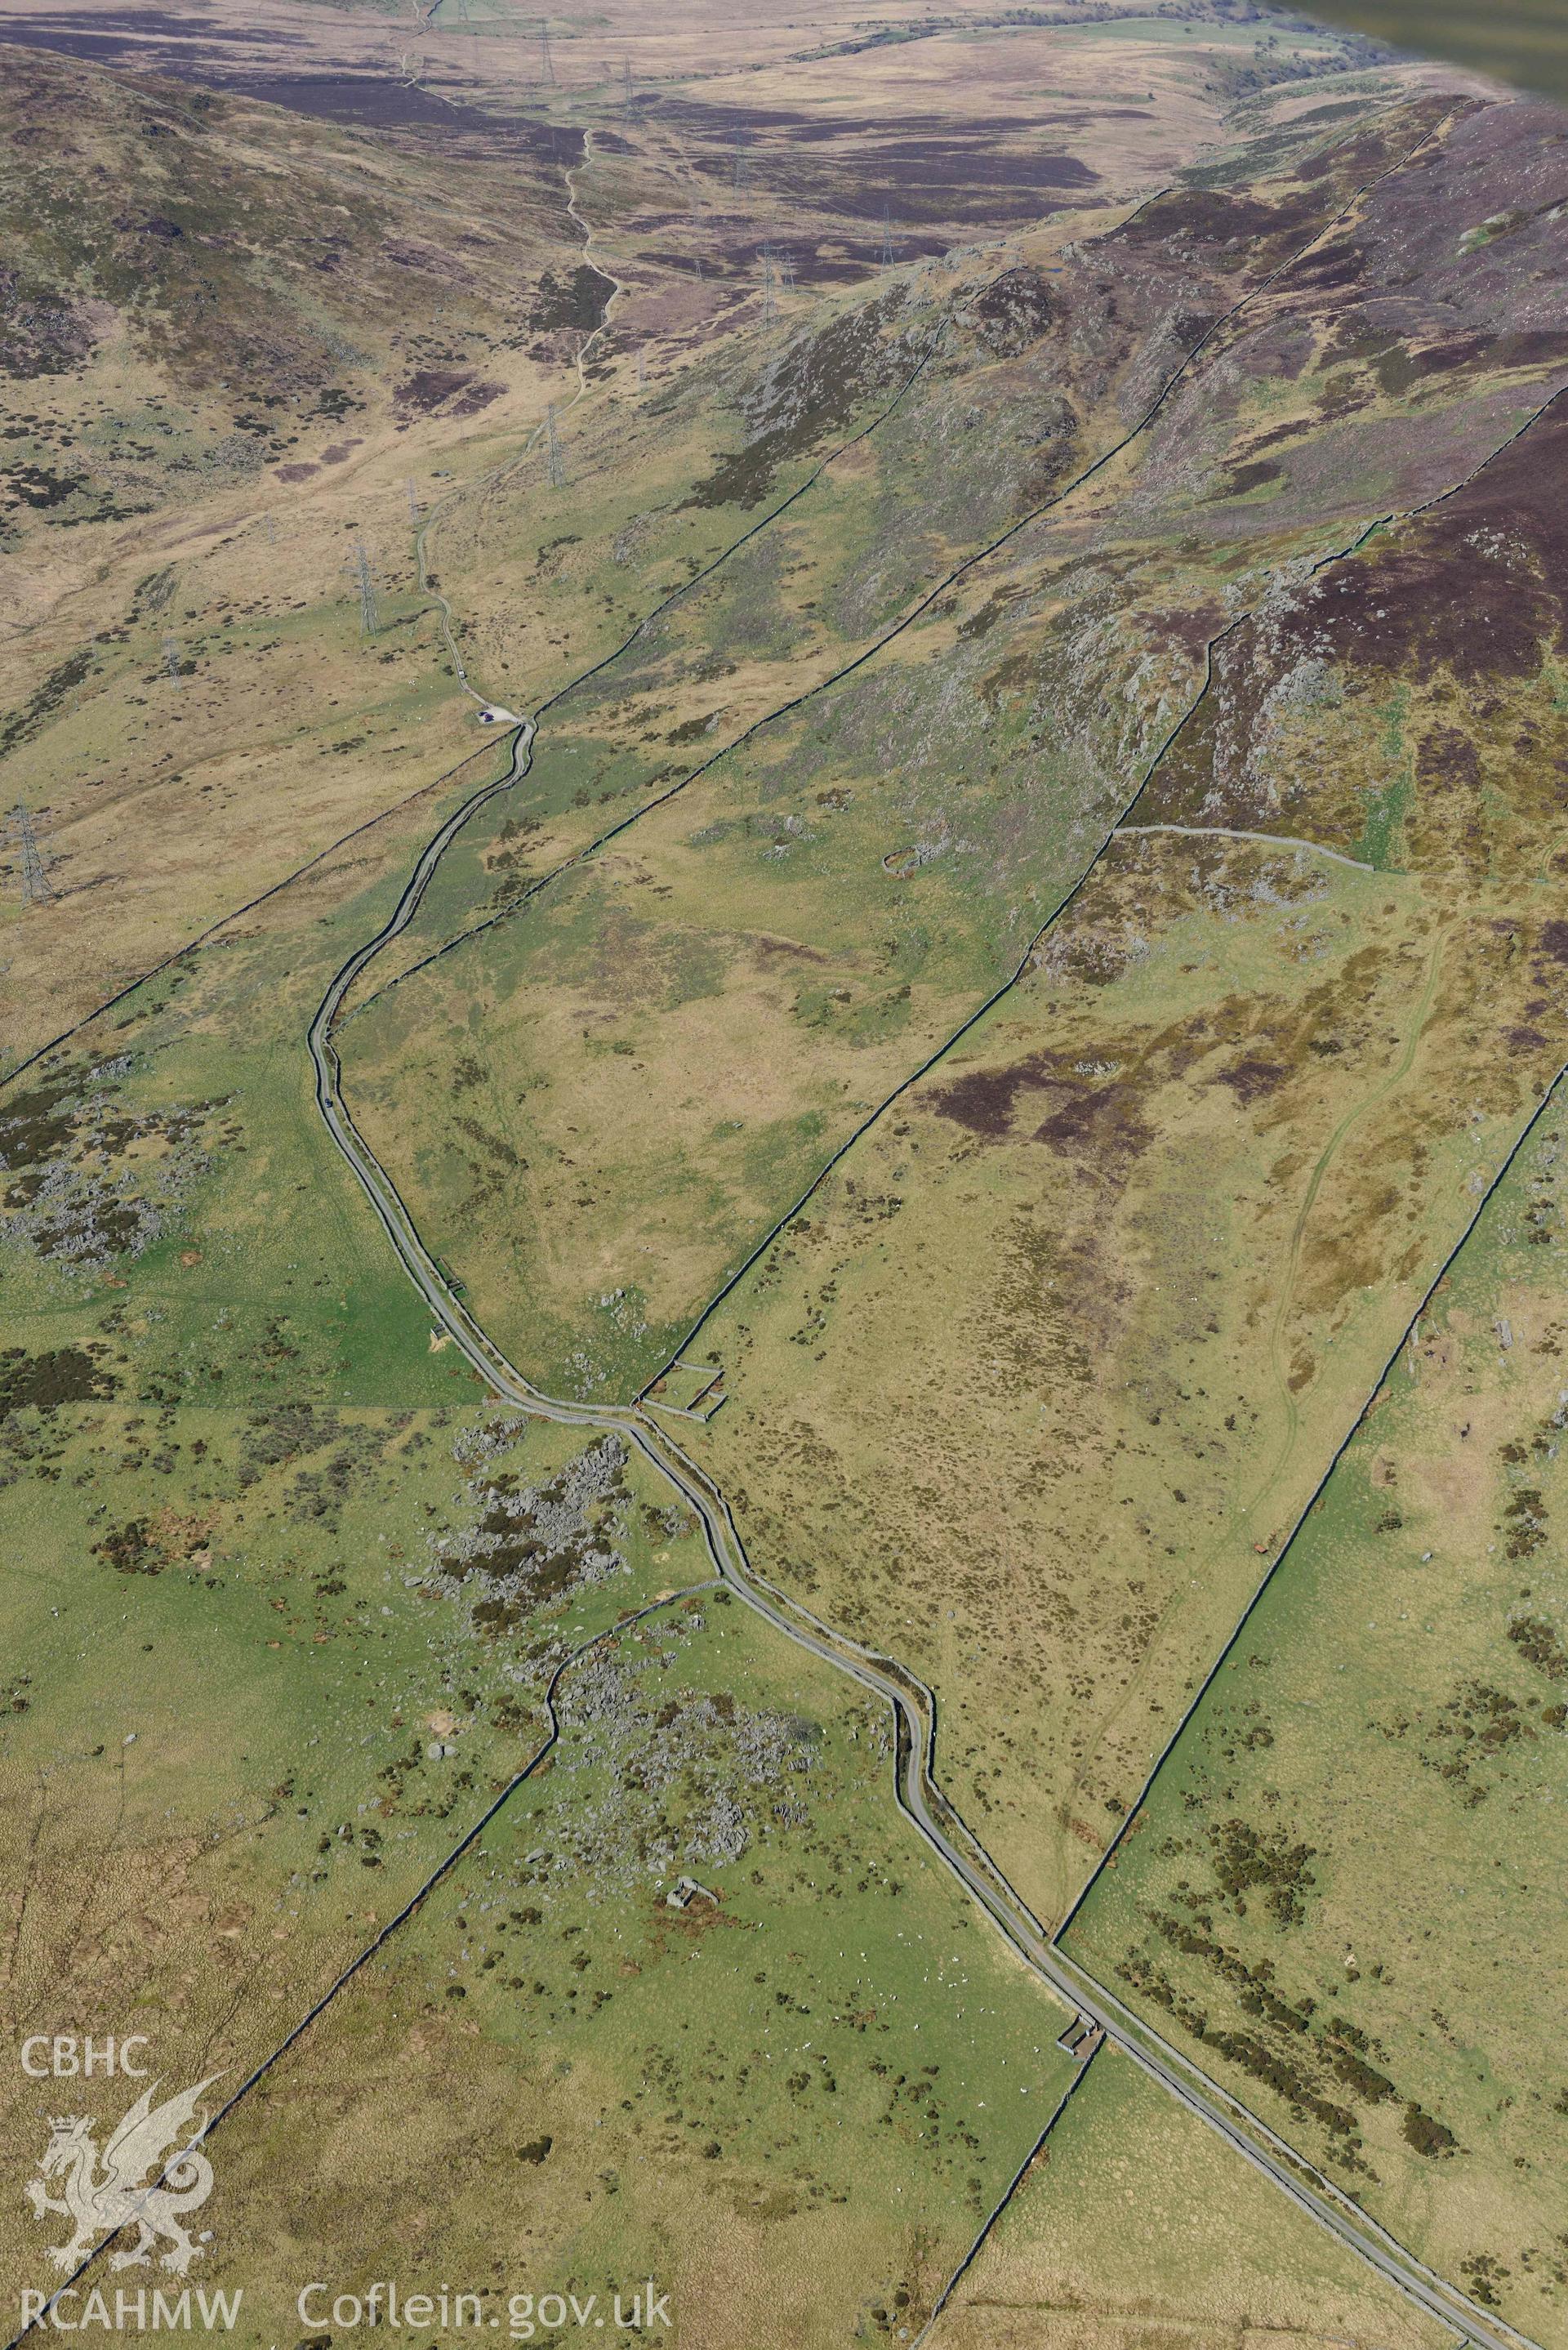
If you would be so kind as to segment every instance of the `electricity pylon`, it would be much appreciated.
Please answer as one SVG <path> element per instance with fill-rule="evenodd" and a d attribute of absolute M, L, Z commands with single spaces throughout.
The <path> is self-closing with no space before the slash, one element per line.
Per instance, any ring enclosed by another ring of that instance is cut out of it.
<path fill-rule="evenodd" d="M 21 858 L 22 896 L 25 903 L 43 903 L 50 900 L 56 896 L 47 880 L 46 869 L 38 847 L 30 813 L 23 803 L 17 802 L 11 819 Z"/>
<path fill-rule="evenodd" d="M 557 429 L 556 405 L 551 402 L 547 408 L 545 425 L 546 467 L 548 484 L 554 490 L 566 487 L 566 479 L 563 455 Z"/>
<path fill-rule="evenodd" d="M 368 554 L 363 542 L 356 540 L 352 569 L 359 593 L 362 636 L 374 637 L 378 631 L 379 622 L 374 583 Z"/>

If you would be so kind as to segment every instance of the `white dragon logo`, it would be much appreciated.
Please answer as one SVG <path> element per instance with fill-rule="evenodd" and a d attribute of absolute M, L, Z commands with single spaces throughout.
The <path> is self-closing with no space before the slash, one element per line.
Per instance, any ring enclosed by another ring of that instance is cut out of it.
<path fill-rule="evenodd" d="M 138 2230 L 135 2242 L 110 2254 L 111 2268 L 146 2264 L 161 2238 L 171 2246 L 159 2262 L 163 2270 L 183 2275 L 201 2253 L 182 2221 L 205 2201 L 213 2186 L 213 2168 L 199 2144 L 209 2124 L 203 2115 L 192 2137 L 182 2136 L 203 2092 L 222 2075 L 214 2075 L 152 2107 L 157 2081 L 149 2085 L 115 2128 L 101 2154 L 94 2137 L 97 2125 L 85 2116 L 69 2116 L 50 2119 L 51 2137 L 38 2175 L 25 2189 L 37 2218 L 58 2213 L 76 2224 L 70 2241 L 48 2248 L 48 2258 L 60 2270 L 71 2269 L 109 2235 L 133 2227 Z M 49 2181 L 64 2180 L 60 2197 L 48 2193 Z"/>

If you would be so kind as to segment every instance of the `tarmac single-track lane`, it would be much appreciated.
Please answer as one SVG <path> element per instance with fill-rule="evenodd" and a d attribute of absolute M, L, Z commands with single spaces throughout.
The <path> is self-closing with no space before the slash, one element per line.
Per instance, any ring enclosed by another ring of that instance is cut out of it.
<path fill-rule="evenodd" d="M 432 1315 L 499 1399 L 533 1416 L 599 1432 L 619 1432 L 697 1513 L 713 1569 L 738 1599 L 781 1634 L 892 1706 L 898 1728 L 895 1784 L 897 1802 L 935 1857 L 982 1908 L 1024 1965 L 1070 2005 L 1094 2020 L 1109 2038 L 1314 2220 L 1460 2337 L 1489 2350 L 1534 2350 L 1525 2337 L 1479 2307 L 1412 2256 L 1327 2178 L 1056 1948 L 941 1792 L 933 1774 L 938 1710 L 933 1693 L 905 1668 L 835 1631 L 776 1589 L 753 1568 L 724 1496 L 667 1432 L 635 1405 L 592 1407 L 546 1396 L 512 1365 L 455 1295 L 426 1247 L 397 1189 L 358 1132 L 345 1101 L 333 1028 L 349 989 L 377 952 L 406 929 L 447 846 L 478 806 L 526 773 L 537 723 L 531 717 L 514 733 L 507 772 L 464 802 L 427 845 L 387 922 L 339 967 L 307 1033 L 320 1114 Z M 289 2034 L 288 2046 L 320 2010 L 321 2002 Z M 1149 422 L 1167 394 L 1163 393 L 1137 427 Z"/>

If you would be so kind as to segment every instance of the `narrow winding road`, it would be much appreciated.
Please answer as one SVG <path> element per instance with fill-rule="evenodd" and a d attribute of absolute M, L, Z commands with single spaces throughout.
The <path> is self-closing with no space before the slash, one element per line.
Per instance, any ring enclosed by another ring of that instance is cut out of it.
<path fill-rule="evenodd" d="M 771 1628 L 892 1707 L 897 1723 L 895 1798 L 934 1858 L 983 1911 L 1023 1965 L 1064 2002 L 1097 2023 L 1109 2040 L 1312 2219 L 1463 2341 L 1485 2350 L 1535 2350 L 1535 2345 L 1425 2266 L 1327 2178 L 1064 1954 L 1012 1887 L 940 1788 L 934 1775 L 938 1712 L 934 1693 L 902 1664 L 837 1632 L 774 1586 L 752 1565 L 727 1501 L 712 1481 L 639 1403 L 593 1407 L 548 1396 L 525 1378 L 468 1311 L 442 1274 L 393 1182 L 359 1132 L 345 1099 L 334 1030 L 354 983 L 379 952 L 410 925 L 446 848 L 479 807 L 527 774 L 543 705 L 514 728 L 505 772 L 468 796 L 425 845 L 390 915 L 338 968 L 306 1032 L 320 1115 L 431 1315 L 495 1395 L 523 1413 L 591 1432 L 617 1432 L 698 1516 L 713 1574 Z M 1298 253 L 1253 286 L 1189 352 L 1118 448 L 1148 426 L 1205 346 L 1232 316 L 1303 257 Z M 433 588 L 458 682 L 474 702 L 483 702 L 466 678 L 447 600 Z M 1032 515 L 958 567 L 957 578 L 1013 539 Z M 360 1966 L 368 1951 L 288 2034 L 287 2047 Z M 1366 192 L 1361 189 L 1302 250 L 1310 251 Z M 418 536 L 422 573 L 426 538 L 442 509 L 435 509 Z M 1438 134 L 1431 133 L 1390 169 L 1402 170 Z M 438 1877 L 473 1840 L 474 1828 L 442 1862 Z M 926 609 L 950 580 L 922 599 L 899 628 Z M 1094 462 L 1080 482 L 1110 462 L 1114 448 Z M 578 399 L 588 389 L 578 351 Z M 280 2047 L 252 2079 L 275 2063 Z"/>

